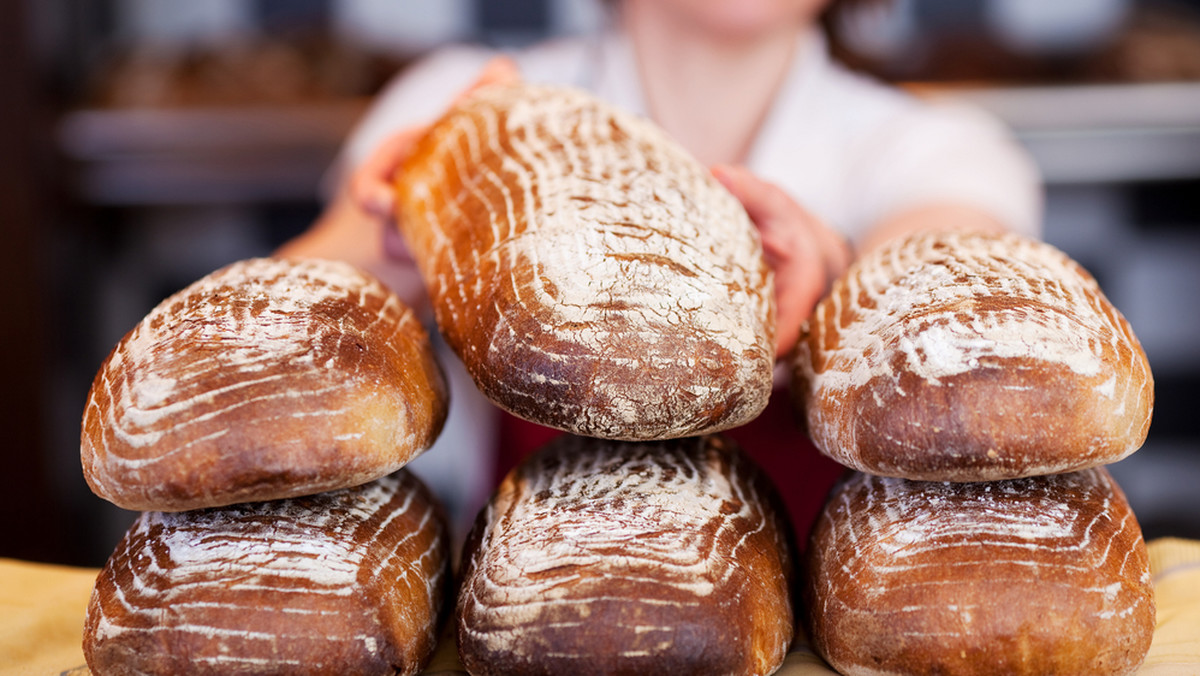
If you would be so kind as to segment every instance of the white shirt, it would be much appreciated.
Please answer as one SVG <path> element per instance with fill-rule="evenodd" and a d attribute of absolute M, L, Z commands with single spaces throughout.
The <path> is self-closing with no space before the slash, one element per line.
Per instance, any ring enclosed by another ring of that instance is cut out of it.
<path fill-rule="evenodd" d="M 752 146 L 745 166 L 758 175 L 784 188 L 797 202 L 853 241 L 859 238 L 875 223 L 906 208 L 935 201 L 970 205 L 989 213 L 1011 229 L 1035 237 L 1040 235 L 1041 207 L 1040 179 L 1032 162 L 997 120 L 964 104 L 930 103 L 847 70 L 829 57 L 824 37 L 815 31 L 804 34 L 787 77 Z M 349 140 L 337 168 L 355 166 L 395 130 L 434 120 L 457 94 L 470 84 L 495 52 L 477 47 L 448 47 L 413 65 L 382 92 Z M 632 46 L 621 32 L 549 41 L 513 54 L 525 80 L 581 87 L 626 110 L 643 115 L 647 114 Z"/>

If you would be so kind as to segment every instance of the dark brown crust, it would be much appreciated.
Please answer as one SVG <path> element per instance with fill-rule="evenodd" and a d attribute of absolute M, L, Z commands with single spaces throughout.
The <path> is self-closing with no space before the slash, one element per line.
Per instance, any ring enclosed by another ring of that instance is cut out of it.
<path fill-rule="evenodd" d="M 983 477 L 1021 477 L 1035 470 L 1040 474 L 1100 463 L 1120 453 L 1103 427 L 1080 427 L 1080 421 L 1100 420 L 1108 412 L 1070 369 L 1027 360 L 1010 359 L 999 365 L 948 377 L 936 385 L 910 374 L 901 374 L 896 384 L 879 379 L 848 397 L 840 404 L 855 415 L 846 417 L 856 439 L 860 439 L 859 462 L 874 474 L 932 481 L 976 481 Z M 1075 449 L 1075 453 L 1064 452 L 1063 439 Z M 905 393 L 896 397 L 896 389 Z"/>
<path fill-rule="evenodd" d="M 303 498 L 166 515 L 144 514 L 119 544 L 98 577 L 88 609 L 83 646 L 89 666 L 96 675 L 241 673 L 374 674 L 416 673 L 432 654 L 448 575 L 448 545 L 442 511 L 426 487 L 404 470 L 367 486 Z M 331 586 L 322 567 L 337 571 L 354 565 L 361 566 L 339 586 Z M 196 548 L 212 548 L 226 556 L 177 551 L 185 538 Z M 304 568 L 286 568 L 282 562 L 324 557 Z M 258 569 L 237 559 L 244 556 L 260 562 Z M 364 514 L 367 504 L 379 506 L 374 512 Z M 377 496 L 359 503 L 368 491 Z"/>
<path fill-rule="evenodd" d="M 585 436 L 633 440 L 674 438 L 724 430 L 751 420 L 764 409 L 772 385 L 774 314 L 770 277 L 756 233 L 739 204 L 699 165 L 657 135 L 577 92 L 523 85 L 504 95 L 472 97 L 451 111 L 421 139 L 397 176 L 398 222 L 423 274 L 439 328 L 485 396 L 518 417 Z M 523 111 L 535 119 L 509 129 L 513 107 L 528 104 Z M 578 123 L 567 133 L 552 127 L 561 116 Z M 715 326 L 724 316 L 737 330 Z M 562 237 L 569 225 L 579 238 Z"/>
<path fill-rule="evenodd" d="M 465 570 L 458 598 L 458 646 L 464 663 L 475 676 L 507 674 L 767 674 L 779 666 L 792 636 L 790 532 L 771 486 L 739 449 L 716 437 L 649 444 L 622 443 L 566 436 L 538 452 L 507 477 L 474 528 L 464 551 Z M 680 500 L 679 481 L 722 496 L 712 511 Z M 654 543 L 673 542 L 656 559 Z M 518 560 L 531 562 L 526 569 L 512 568 Z M 723 481 L 732 482 L 732 491 L 724 494 Z M 531 551 L 539 552 L 537 561 L 526 558 Z"/>
<path fill-rule="evenodd" d="M 413 312 L 370 275 L 330 262 L 254 259 L 220 269 L 163 302 L 115 347 L 93 381 L 82 423 L 81 456 L 85 478 L 97 494 L 126 509 L 176 511 L 290 497 L 361 484 L 392 472 L 429 446 L 440 432 L 449 405 L 446 385 L 428 337 Z M 158 397 L 151 405 L 137 406 L 146 391 Z M 235 360 L 238 351 L 260 351 L 253 359 Z M 254 331 L 270 332 L 269 339 L 256 340 Z M 283 346 L 277 355 L 268 350 L 272 342 Z M 337 278 L 323 276 L 326 270 L 336 270 Z"/>
<path fill-rule="evenodd" d="M 1148 558 L 1137 522 L 1121 491 L 1102 467 L 1071 474 L 982 483 L 927 483 L 854 474 L 836 488 L 815 526 L 808 551 L 807 602 L 814 648 L 843 675 L 931 673 L 965 676 L 991 674 L 1130 674 L 1139 667 L 1148 649 L 1156 621 Z"/>
<path fill-rule="evenodd" d="M 1115 462 L 1135 451 L 1146 439 L 1153 406 L 1153 379 L 1144 353 L 1125 318 L 1106 299 L 1093 278 L 1069 258 L 1044 244 L 1016 237 L 958 233 L 923 233 L 868 255 L 852 266 L 818 305 L 804 329 L 793 356 L 793 398 L 817 447 L 835 460 L 860 471 L 919 480 L 986 481 L 1071 471 Z"/>

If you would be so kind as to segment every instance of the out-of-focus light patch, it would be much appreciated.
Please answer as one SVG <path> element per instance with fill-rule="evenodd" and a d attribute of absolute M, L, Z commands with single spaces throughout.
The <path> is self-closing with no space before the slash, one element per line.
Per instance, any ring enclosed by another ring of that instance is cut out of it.
<path fill-rule="evenodd" d="M 1066 53 L 1083 51 L 1098 45 L 1115 32 L 1125 20 L 1130 8 L 1127 0 L 988 0 L 985 13 L 988 26 L 998 40 L 1014 50 L 1036 54 Z"/>
<path fill-rule="evenodd" d="M 475 3 L 469 0 L 336 0 L 331 7 L 334 31 L 342 39 L 376 51 L 404 56 L 423 51 L 445 43 L 466 40 L 473 37 L 476 20 Z"/>
<path fill-rule="evenodd" d="M 910 51 L 916 42 L 920 31 L 916 17 L 914 0 L 894 0 L 893 2 L 869 3 L 844 12 L 838 18 L 841 32 L 851 49 L 860 54 L 878 60 L 895 58 Z"/>
<path fill-rule="evenodd" d="M 608 19 L 607 12 L 601 0 L 554 0 L 549 4 L 550 28 L 556 34 L 584 34 L 593 32 L 607 25 Z"/>
<path fill-rule="evenodd" d="M 118 34 L 128 40 L 144 44 L 167 44 L 176 47 L 199 44 L 212 44 L 253 33 L 256 29 L 251 3 L 240 0 L 205 0 L 201 2 L 180 2 L 176 0 L 119 0 L 116 14 L 119 18 Z"/>

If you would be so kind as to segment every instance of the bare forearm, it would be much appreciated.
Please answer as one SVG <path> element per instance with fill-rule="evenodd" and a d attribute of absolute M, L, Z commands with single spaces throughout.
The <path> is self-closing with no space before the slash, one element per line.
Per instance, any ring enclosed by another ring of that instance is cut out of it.
<path fill-rule="evenodd" d="M 874 250 L 889 242 L 918 232 L 933 231 L 964 231 L 998 233 L 1009 230 L 1001 221 L 980 209 L 969 205 L 945 202 L 922 205 L 901 211 L 884 219 L 869 231 L 855 246 L 858 255 Z"/>
<path fill-rule="evenodd" d="M 344 195 L 334 201 L 307 231 L 287 242 L 274 253 L 279 256 L 303 258 L 324 258 L 344 261 L 372 273 L 422 315 L 426 306 L 425 291 L 417 270 L 411 258 L 388 252 L 385 242 L 387 236 L 398 237 L 395 232 L 385 232 L 383 228 L 395 228 L 394 224 L 381 222 L 378 218 L 364 211 L 349 197 Z"/>

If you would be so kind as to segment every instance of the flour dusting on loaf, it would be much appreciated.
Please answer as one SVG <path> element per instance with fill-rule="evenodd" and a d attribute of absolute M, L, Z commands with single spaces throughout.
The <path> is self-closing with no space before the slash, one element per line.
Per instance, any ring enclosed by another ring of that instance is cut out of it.
<path fill-rule="evenodd" d="M 100 573 L 87 612 L 83 650 L 94 674 L 273 673 L 415 674 L 433 651 L 448 567 L 448 545 L 439 506 L 413 475 L 403 471 L 364 486 L 308 497 L 189 512 L 146 512 L 134 523 Z"/>
<path fill-rule="evenodd" d="M 458 601 L 458 641 L 462 657 L 472 674 L 535 673 L 612 673 L 767 674 L 780 665 L 792 636 L 792 613 L 788 592 L 791 576 L 786 524 L 763 477 L 741 452 L 716 437 L 636 444 L 566 436 L 531 457 L 504 481 L 477 524 L 464 552 L 465 569 Z"/>
<path fill-rule="evenodd" d="M 794 360 L 797 397 L 816 445 L 836 460 L 862 471 L 917 479 L 967 481 L 1012 478 L 1073 470 L 1114 462 L 1135 451 L 1146 438 L 1153 402 L 1153 381 L 1146 358 L 1128 323 L 1104 296 L 1092 276 L 1050 245 L 1012 235 L 931 232 L 897 242 L 860 259 L 834 286 L 805 326 Z"/>
<path fill-rule="evenodd" d="M 446 409 L 446 387 L 425 332 L 410 309 L 376 279 L 344 263 L 317 260 L 251 259 L 219 269 L 163 301 L 119 342 L 96 375 L 83 416 L 81 454 L 86 479 L 97 494 L 125 508 L 171 511 L 296 496 L 364 483 L 395 470 L 431 444 L 442 426 Z"/>
<path fill-rule="evenodd" d="M 1122 492 L 1103 467 L 1067 474 L 982 483 L 919 482 L 857 473 L 834 489 L 812 532 L 807 598 L 810 604 L 814 648 L 843 675 L 940 673 L 971 674 L 1127 674 L 1136 671 L 1149 648 L 1155 617 L 1148 558 L 1138 523 Z"/>
<path fill-rule="evenodd" d="M 764 408 L 770 390 L 773 359 L 774 312 L 770 271 L 764 261 L 758 236 L 739 202 L 716 182 L 707 170 L 649 122 L 617 110 L 580 91 L 523 84 L 482 89 L 435 125 L 398 174 L 399 222 L 417 260 L 434 303 L 438 324 L 484 393 L 501 406 L 526 419 L 588 436 L 625 439 L 673 438 L 730 428 L 753 418 Z"/>

